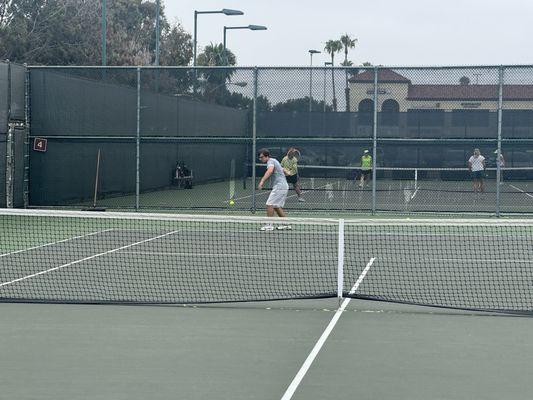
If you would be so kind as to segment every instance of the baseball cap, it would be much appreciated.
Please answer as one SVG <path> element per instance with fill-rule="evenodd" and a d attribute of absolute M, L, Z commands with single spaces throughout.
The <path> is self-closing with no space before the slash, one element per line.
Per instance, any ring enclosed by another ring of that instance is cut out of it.
<path fill-rule="evenodd" d="M 365 154 L 369 153 L 369 150 L 366 149 L 362 152 Z"/>

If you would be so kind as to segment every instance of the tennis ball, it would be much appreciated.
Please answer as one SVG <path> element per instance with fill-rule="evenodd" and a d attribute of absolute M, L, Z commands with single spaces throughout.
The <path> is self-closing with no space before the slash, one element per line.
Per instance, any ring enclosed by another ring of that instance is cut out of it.
<path fill-rule="evenodd" d="M 234 205 L 235 203 L 235 202 L 232 198 L 229 202 L 229 205 Z"/>

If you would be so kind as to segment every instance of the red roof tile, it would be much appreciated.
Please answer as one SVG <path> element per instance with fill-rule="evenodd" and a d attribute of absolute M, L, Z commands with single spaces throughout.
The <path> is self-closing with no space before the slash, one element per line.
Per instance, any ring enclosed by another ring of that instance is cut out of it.
<path fill-rule="evenodd" d="M 410 83 L 411 81 L 405 77 L 389 69 L 378 69 L 378 81 L 383 82 L 392 83 L 390 82 L 399 83 Z M 365 82 L 374 83 L 374 70 L 367 70 L 363 72 L 355 75 L 350 78 L 349 82 L 357 83 L 361 83 Z"/>

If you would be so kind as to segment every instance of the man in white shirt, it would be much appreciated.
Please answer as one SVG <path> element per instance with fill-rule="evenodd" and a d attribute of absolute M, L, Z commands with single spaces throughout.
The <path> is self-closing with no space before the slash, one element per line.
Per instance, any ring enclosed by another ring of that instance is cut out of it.
<path fill-rule="evenodd" d="M 278 161 L 270 156 L 270 152 L 266 149 L 261 149 L 258 154 L 259 160 L 267 165 L 267 169 L 264 175 L 261 179 L 257 188 L 262 189 L 266 181 L 271 177 L 273 178 L 272 190 L 266 202 L 267 216 L 270 217 L 274 217 L 274 212 L 280 217 L 286 217 L 285 213 L 283 209 L 286 200 L 289 187 L 286 179 L 284 170 Z M 273 224 L 269 223 L 261 228 L 262 231 L 269 231 L 274 230 Z M 284 229 L 291 230 L 291 225 L 278 225 L 277 229 L 281 230 Z"/>
<path fill-rule="evenodd" d="M 484 184 L 483 177 L 484 179 L 485 161 L 485 157 L 480 154 L 480 150 L 476 148 L 474 151 L 473 155 L 469 158 L 468 163 L 468 167 L 472 177 L 473 181 L 473 186 L 474 192 L 484 192 Z"/>

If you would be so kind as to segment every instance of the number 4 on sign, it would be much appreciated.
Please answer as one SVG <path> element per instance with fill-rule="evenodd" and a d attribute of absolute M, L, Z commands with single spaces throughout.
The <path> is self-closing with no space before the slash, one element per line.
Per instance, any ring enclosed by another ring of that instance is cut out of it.
<path fill-rule="evenodd" d="M 35 138 L 34 141 L 33 150 L 36 151 L 42 152 L 46 152 L 47 148 L 47 139 L 41 138 Z"/>

